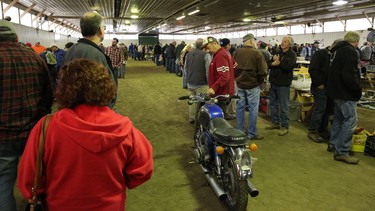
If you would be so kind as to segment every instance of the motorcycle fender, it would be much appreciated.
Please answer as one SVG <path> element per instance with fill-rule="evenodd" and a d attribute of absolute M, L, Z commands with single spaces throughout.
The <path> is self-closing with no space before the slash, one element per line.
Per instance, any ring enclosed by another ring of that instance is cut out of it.
<path fill-rule="evenodd" d="M 240 148 L 231 148 L 231 153 L 235 161 L 237 171 L 237 175 L 238 175 L 240 179 L 245 179 L 252 178 L 252 164 L 250 151 L 248 149 Z"/>

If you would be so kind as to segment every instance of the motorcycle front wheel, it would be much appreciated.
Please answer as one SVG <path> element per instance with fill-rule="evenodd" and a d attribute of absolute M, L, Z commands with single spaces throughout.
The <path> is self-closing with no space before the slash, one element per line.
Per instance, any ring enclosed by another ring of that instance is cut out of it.
<path fill-rule="evenodd" d="M 230 210 L 237 211 L 245 211 L 247 208 L 248 199 L 247 184 L 247 180 L 240 180 L 237 171 L 235 163 L 232 157 L 229 153 L 224 153 L 222 157 L 222 165 L 223 169 L 222 174 L 223 184 L 223 188 L 225 192 L 227 197 L 225 201 Z"/>

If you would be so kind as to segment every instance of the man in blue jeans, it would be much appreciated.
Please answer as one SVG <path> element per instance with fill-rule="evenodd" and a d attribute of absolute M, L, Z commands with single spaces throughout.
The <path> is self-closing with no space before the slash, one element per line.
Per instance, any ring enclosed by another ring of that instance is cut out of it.
<path fill-rule="evenodd" d="M 235 72 L 235 78 L 237 85 L 237 91 L 240 98 L 238 101 L 237 106 L 236 119 L 237 117 L 237 128 L 243 131 L 245 130 L 245 114 L 246 100 L 248 105 L 249 110 L 248 117 L 248 127 L 246 131 L 250 140 L 260 140 L 264 138 L 257 133 L 256 125 L 259 108 L 260 94 L 260 86 L 264 84 L 264 80 L 267 75 L 267 64 L 263 55 L 260 51 L 256 49 L 257 44 L 256 44 L 254 34 L 248 34 L 243 37 L 243 43 L 244 47 L 238 49 L 233 53 L 233 57 L 238 64 L 238 68 Z"/>
<path fill-rule="evenodd" d="M 334 116 L 331 133 L 330 144 L 334 145 L 335 152 L 334 156 L 334 160 L 344 162 L 350 164 L 356 164 L 360 161 L 358 158 L 350 156 L 349 153 L 352 143 L 352 136 L 357 124 L 357 101 L 361 98 L 362 92 L 360 73 L 358 66 L 359 58 L 355 49 L 358 45 L 360 37 L 359 33 L 349 31 L 345 36 L 343 41 L 339 42 L 331 51 L 332 53 L 332 61 L 330 70 L 328 74 L 326 86 L 327 96 L 333 98 L 335 103 Z"/>
<path fill-rule="evenodd" d="M 22 154 L 29 134 L 31 130 L 41 117 L 50 112 L 53 100 L 52 88 L 48 69 L 43 59 L 31 51 L 18 44 L 18 38 L 13 24 L 4 20 L 0 20 L 0 71 L 2 76 L 0 82 L 2 88 L 0 94 L 0 128 L 0 211 L 13 211 L 17 210 L 13 191 L 17 176 L 17 171 L 19 158 Z M 16 60 L 18 65 L 13 65 Z"/>
<path fill-rule="evenodd" d="M 290 91 L 290 87 L 293 77 L 293 70 L 296 63 L 296 54 L 291 48 L 294 44 L 292 37 L 288 36 L 283 37 L 281 45 L 281 52 L 276 53 L 273 57 L 273 61 L 271 61 L 270 68 L 269 80 L 271 84 L 270 92 L 269 96 L 271 113 L 272 124 L 266 127 L 267 130 L 279 129 L 278 135 L 283 136 L 287 134 L 289 130 L 289 109 Z"/>

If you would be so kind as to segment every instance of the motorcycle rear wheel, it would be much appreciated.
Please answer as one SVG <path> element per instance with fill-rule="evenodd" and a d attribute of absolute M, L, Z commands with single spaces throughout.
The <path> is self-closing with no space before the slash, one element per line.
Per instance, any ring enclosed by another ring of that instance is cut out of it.
<path fill-rule="evenodd" d="M 245 211 L 247 208 L 248 199 L 247 184 L 247 180 L 239 180 L 239 176 L 237 173 L 236 166 L 232 156 L 229 155 L 229 153 L 224 153 L 222 157 L 222 165 L 223 169 L 222 173 L 223 181 L 223 188 L 227 196 L 225 202 L 230 210 L 237 211 Z"/>

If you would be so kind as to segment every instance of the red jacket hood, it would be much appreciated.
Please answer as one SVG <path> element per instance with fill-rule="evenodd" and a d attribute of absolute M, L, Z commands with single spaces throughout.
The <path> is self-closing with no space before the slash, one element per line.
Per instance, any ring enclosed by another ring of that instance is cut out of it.
<path fill-rule="evenodd" d="M 98 106 L 80 105 L 73 109 L 63 109 L 55 113 L 53 118 L 60 130 L 62 130 L 63 134 L 67 134 L 70 138 L 69 140 L 72 140 L 85 149 L 94 153 L 101 152 L 117 146 L 122 142 L 123 142 L 128 135 L 132 127 L 132 123 L 129 118 L 117 114 L 107 106 Z"/>

